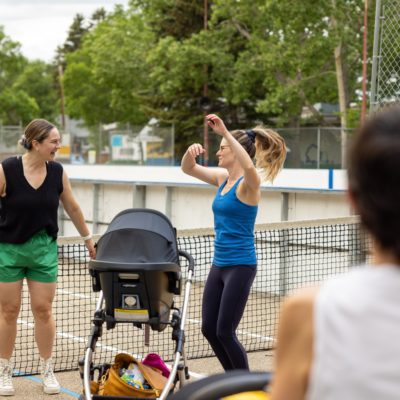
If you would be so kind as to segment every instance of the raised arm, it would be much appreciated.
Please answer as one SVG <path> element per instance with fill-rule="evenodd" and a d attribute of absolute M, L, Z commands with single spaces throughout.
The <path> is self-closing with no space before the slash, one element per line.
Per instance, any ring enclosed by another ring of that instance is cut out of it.
<path fill-rule="evenodd" d="M 208 125 L 213 129 L 215 133 L 225 138 L 235 155 L 238 161 L 244 172 L 243 186 L 245 186 L 245 190 L 249 190 L 250 192 L 257 193 L 259 192 L 261 181 L 260 177 L 254 165 L 253 161 L 249 155 L 243 147 L 233 136 L 228 130 L 225 125 L 221 118 L 214 114 L 210 114 L 206 116 Z"/>
<path fill-rule="evenodd" d="M 210 184 L 218 187 L 227 176 L 227 171 L 222 169 L 212 169 L 200 165 L 196 162 L 196 158 L 200 155 L 204 153 L 204 149 L 202 145 L 197 143 L 193 143 L 195 144 L 190 145 L 184 155 L 181 162 L 181 168 L 183 172 L 187 174 L 203 181 Z"/>
<path fill-rule="evenodd" d="M 70 182 L 67 175 L 65 171 L 63 171 L 63 191 L 60 197 L 64 208 L 76 228 L 81 236 L 84 237 L 91 236 L 88 228 L 85 221 L 82 211 L 73 194 Z M 85 241 L 85 245 L 89 252 L 91 258 L 96 258 L 96 251 L 94 245 L 93 239 L 91 237 Z"/>

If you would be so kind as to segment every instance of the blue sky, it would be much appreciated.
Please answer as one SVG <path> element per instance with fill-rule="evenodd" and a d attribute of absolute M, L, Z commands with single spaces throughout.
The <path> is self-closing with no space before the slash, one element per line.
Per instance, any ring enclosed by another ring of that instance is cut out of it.
<path fill-rule="evenodd" d="M 98 8 L 102 7 L 111 12 L 116 4 L 121 4 L 126 7 L 129 0 L 66 0 L 62 1 L 58 0 L 0 0 L 0 23 L 3 27 L 6 35 L 10 37 L 12 40 L 20 42 L 22 53 L 29 59 L 40 59 L 49 62 L 54 57 L 55 51 L 58 45 L 62 45 L 66 39 L 68 30 L 73 20 L 74 16 L 78 13 L 88 17 Z"/>

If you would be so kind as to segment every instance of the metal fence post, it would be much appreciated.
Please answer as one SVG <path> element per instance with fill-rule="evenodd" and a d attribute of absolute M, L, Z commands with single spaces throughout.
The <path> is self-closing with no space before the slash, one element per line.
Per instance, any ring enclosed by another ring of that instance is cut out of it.
<path fill-rule="evenodd" d="M 279 233 L 279 295 L 284 297 L 287 293 L 288 287 L 288 279 L 287 275 L 288 271 L 288 257 L 289 235 L 289 231 L 286 229 L 282 229 Z"/>
<path fill-rule="evenodd" d="M 318 127 L 317 130 L 317 169 L 320 169 L 320 163 L 321 145 L 321 134 L 320 127 Z"/>
<path fill-rule="evenodd" d="M 132 199 L 134 208 L 144 208 L 146 204 L 146 186 L 133 184 L 133 197 Z"/>
<path fill-rule="evenodd" d="M 171 220 L 172 216 L 172 201 L 173 187 L 169 186 L 166 186 L 166 196 L 165 209 L 165 213 L 167 217 Z"/>
<path fill-rule="evenodd" d="M 288 221 L 289 213 L 289 193 L 285 192 L 282 192 L 281 195 L 281 221 Z"/>
<path fill-rule="evenodd" d="M 58 232 L 60 236 L 64 236 L 65 230 L 65 212 L 62 203 L 60 202 L 58 210 L 58 222 L 59 232 Z"/>
<path fill-rule="evenodd" d="M 93 187 L 93 192 L 92 190 L 93 196 L 93 213 L 92 230 L 93 234 L 96 234 L 100 232 L 98 232 L 99 224 L 99 202 L 100 184 L 94 182 Z"/>
<path fill-rule="evenodd" d="M 380 14 L 381 4 L 380 0 L 376 0 L 376 5 L 375 22 L 374 33 L 373 56 L 373 60 L 371 76 L 371 91 L 370 108 L 370 112 L 373 112 L 374 110 L 376 99 L 376 95 L 377 73 L 378 61 L 379 57 L 377 53 L 378 51 L 379 40 L 380 22 Z"/>

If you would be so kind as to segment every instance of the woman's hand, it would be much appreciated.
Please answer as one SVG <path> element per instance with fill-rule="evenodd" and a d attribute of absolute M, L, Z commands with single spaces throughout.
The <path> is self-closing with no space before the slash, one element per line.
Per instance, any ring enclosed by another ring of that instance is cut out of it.
<path fill-rule="evenodd" d="M 85 241 L 85 245 L 89 253 L 91 259 L 95 259 L 96 257 L 96 248 L 95 248 L 93 239 L 89 239 Z"/>
<path fill-rule="evenodd" d="M 194 143 L 188 147 L 187 152 L 193 159 L 195 159 L 200 155 L 204 153 L 205 151 L 202 145 L 198 143 Z"/>
<path fill-rule="evenodd" d="M 212 128 L 215 133 L 221 136 L 224 136 L 228 131 L 222 119 L 217 116 L 218 115 L 212 114 L 210 114 L 205 117 L 207 122 L 208 126 Z"/>

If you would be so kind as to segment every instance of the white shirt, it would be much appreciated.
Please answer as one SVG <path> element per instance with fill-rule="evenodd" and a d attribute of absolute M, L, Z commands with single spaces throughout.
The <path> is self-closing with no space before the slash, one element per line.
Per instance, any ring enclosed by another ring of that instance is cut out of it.
<path fill-rule="evenodd" d="M 347 274 L 326 282 L 322 286 L 317 296 L 314 311 L 314 337 L 313 360 L 307 396 L 307 400 L 400 400 L 400 266 L 383 265 L 375 267 L 358 268 Z"/>

